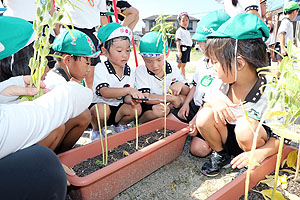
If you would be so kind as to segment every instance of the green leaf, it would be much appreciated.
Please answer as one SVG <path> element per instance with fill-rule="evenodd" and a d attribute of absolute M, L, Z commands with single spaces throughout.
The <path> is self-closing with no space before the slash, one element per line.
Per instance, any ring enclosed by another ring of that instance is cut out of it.
<path fill-rule="evenodd" d="M 292 167 L 296 166 L 297 156 L 297 150 L 293 150 L 295 151 L 291 151 L 288 155 L 287 160 L 287 165 L 288 167 Z"/>
<path fill-rule="evenodd" d="M 287 115 L 289 114 L 285 111 L 272 111 L 268 113 L 267 117 L 269 118 L 278 117 L 282 117 Z"/>
<path fill-rule="evenodd" d="M 270 127 L 274 132 L 282 137 L 290 139 L 297 140 L 297 141 L 300 140 L 300 134 L 297 133 L 292 131 L 287 128 L 282 126 L 283 125 L 277 124 L 268 124 Z"/>
<path fill-rule="evenodd" d="M 286 200 L 281 192 L 280 192 L 276 190 L 275 193 L 275 199 L 278 200 Z M 262 190 L 261 193 L 262 194 L 270 198 L 272 197 L 272 190 L 270 189 L 266 189 L 268 190 Z"/>

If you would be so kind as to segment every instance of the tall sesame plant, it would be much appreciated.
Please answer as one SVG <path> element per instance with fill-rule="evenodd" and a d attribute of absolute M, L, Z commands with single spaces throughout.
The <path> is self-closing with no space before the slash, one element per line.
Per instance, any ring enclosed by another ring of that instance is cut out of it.
<path fill-rule="evenodd" d="M 170 15 L 168 16 L 164 16 L 162 13 L 156 20 L 156 24 L 155 26 L 151 28 L 151 31 L 155 30 L 160 34 L 157 40 L 157 47 L 161 38 L 163 42 L 164 65 L 163 67 L 164 77 L 163 84 L 164 102 L 164 137 L 166 137 L 166 129 L 167 101 L 166 102 L 168 92 L 166 84 L 166 65 L 167 49 L 167 44 L 168 36 L 169 38 L 173 36 L 173 34 L 168 33 L 167 30 L 174 26 L 172 22 L 166 22 L 166 19 L 170 17 Z"/>
<path fill-rule="evenodd" d="M 46 67 L 48 63 L 47 56 L 49 56 L 51 45 L 49 41 L 51 31 L 53 31 L 65 14 L 69 15 L 65 13 L 64 6 L 68 3 L 74 6 L 69 0 L 55 0 L 56 5 L 61 9 L 54 11 L 53 0 L 36 0 L 37 7 L 36 14 L 36 18 L 33 23 L 33 27 L 35 36 L 35 41 L 33 45 L 34 51 L 33 57 L 30 59 L 29 64 L 31 71 L 30 88 L 34 87 L 38 89 L 39 93 L 32 97 L 30 96 L 22 96 L 21 101 L 33 100 L 43 95 L 43 91 L 40 87 L 41 79 Z M 47 19 L 46 15 L 51 12 L 51 16 Z M 67 26 L 65 27 L 70 30 Z"/>
<path fill-rule="evenodd" d="M 280 193 L 276 190 L 277 185 L 280 163 L 282 156 L 282 151 L 285 139 L 291 139 L 300 142 L 300 134 L 292 130 L 292 127 L 297 119 L 300 115 L 300 76 L 299 72 L 300 60 L 296 58 L 300 58 L 300 48 L 293 45 L 291 41 L 289 41 L 287 47 L 288 56 L 283 56 L 278 52 L 283 58 L 280 64 L 276 68 L 269 66 L 258 69 L 259 75 L 267 75 L 273 77 L 274 82 L 269 82 L 266 86 L 273 88 L 268 92 L 268 104 L 267 109 L 262 118 L 258 127 L 255 132 L 249 162 L 249 168 L 247 172 L 247 175 L 245 191 L 245 200 L 248 196 L 248 189 L 250 174 L 250 170 L 252 166 L 258 164 L 253 161 L 258 132 L 261 126 L 266 119 L 271 120 L 267 125 L 277 134 L 280 136 L 280 142 L 277 157 L 273 190 L 271 198 L 275 199 L 279 197 L 276 195 Z M 300 145 L 298 148 L 298 161 L 296 167 L 295 179 L 298 179 L 299 168 L 300 162 L 299 164 L 300 152 L 299 154 Z M 279 72 L 280 76 L 278 77 L 276 72 Z"/>

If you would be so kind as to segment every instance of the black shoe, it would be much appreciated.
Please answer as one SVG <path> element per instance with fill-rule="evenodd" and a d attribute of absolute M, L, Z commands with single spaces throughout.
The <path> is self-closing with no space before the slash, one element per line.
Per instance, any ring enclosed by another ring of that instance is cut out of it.
<path fill-rule="evenodd" d="M 216 176 L 218 175 L 221 168 L 230 163 L 231 159 L 231 156 L 226 153 L 224 153 L 220 154 L 214 151 L 213 151 L 211 155 L 210 160 L 203 164 L 201 171 L 204 175 L 209 176 Z"/>
<path fill-rule="evenodd" d="M 247 165 L 246 167 L 244 167 L 240 169 L 239 170 L 239 171 L 232 180 L 236 179 L 238 176 L 242 174 L 248 170 L 248 169 Z"/>

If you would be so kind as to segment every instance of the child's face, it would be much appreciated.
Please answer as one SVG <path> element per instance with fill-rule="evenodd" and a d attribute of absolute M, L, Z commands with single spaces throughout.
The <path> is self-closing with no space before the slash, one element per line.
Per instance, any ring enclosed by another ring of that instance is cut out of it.
<path fill-rule="evenodd" d="M 298 10 L 296 10 L 291 14 L 293 14 L 292 19 L 293 20 L 296 18 L 298 14 Z"/>
<path fill-rule="evenodd" d="M 69 68 L 71 76 L 75 78 L 80 81 L 84 79 L 86 77 L 90 70 L 91 62 L 91 58 L 85 57 L 78 57 L 76 61 L 71 56 L 70 61 L 70 62 L 71 63 L 67 64 Z"/>
<path fill-rule="evenodd" d="M 189 24 L 189 19 L 186 15 L 182 15 L 184 16 L 180 16 L 182 17 L 180 18 L 179 23 L 182 27 L 187 28 Z"/>
<path fill-rule="evenodd" d="M 125 65 L 128 61 L 130 57 L 130 44 L 128 40 L 116 39 L 113 43 L 109 50 L 109 53 L 108 51 L 104 51 L 104 55 L 107 56 L 108 60 L 115 66 L 120 67 L 124 67 Z"/>
<path fill-rule="evenodd" d="M 143 59 L 147 68 L 157 76 L 159 77 L 163 76 L 164 57 L 164 55 L 160 55 L 162 56 L 154 57 L 144 57 L 143 55 Z"/>
<path fill-rule="evenodd" d="M 198 41 L 198 44 L 200 48 L 202 53 L 204 54 L 205 52 L 206 41 Z"/>
<path fill-rule="evenodd" d="M 236 80 L 233 79 L 235 79 L 234 74 L 234 70 L 233 68 L 230 72 L 230 70 L 227 69 L 229 68 L 224 67 L 224 70 L 220 62 L 215 58 L 210 58 L 210 61 L 213 66 L 214 66 L 214 70 L 216 71 L 218 78 L 222 80 L 225 83 L 232 83 Z"/>

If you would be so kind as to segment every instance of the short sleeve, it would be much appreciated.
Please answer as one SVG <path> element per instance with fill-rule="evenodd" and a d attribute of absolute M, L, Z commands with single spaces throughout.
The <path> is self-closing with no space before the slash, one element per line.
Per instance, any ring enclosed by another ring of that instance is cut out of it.
<path fill-rule="evenodd" d="M 140 66 L 136 69 L 135 74 L 135 81 L 136 89 L 143 93 L 150 93 L 151 87 L 151 83 L 148 77 L 147 71 L 145 66 Z"/>
<path fill-rule="evenodd" d="M 283 20 L 282 21 L 282 22 L 278 30 L 278 34 L 286 33 L 288 29 L 288 21 L 289 20 L 285 19 Z"/>
<path fill-rule="evenodd" d="M 178 29 L 177 30 L 175 34 L 175 40 L 181 40 L 182 36 L 181 38 L 181 33 L 180 28 Z"/>
<path fill-rule="evenodd" d="M 107 8 L 106 4 L 106 0 L 100 0 L 98 7 L 100 11 L 100 15 L 102 16 L 106 16 Z"/>
<path fill-rule="evenodd" d="M 107 71 L 102 64 L 103 63 L 98 63 L 95 67 L 94 78 L 93 89 L 94 93 L 98 96 L 102 96 L 101 95 L 99 90 L 103 87 L 109 87 L 109 80 L 107 78 L 110 76 L 105 72 Z"/>
<path fill-rule="evenodd" d="M 180 82 L 187 83 L 186 79 L 184 77 L 177 66 L 172 65 L 172 69 L 173 73 L 172 71 L 173 77 L 174 79 L 175 77 L 177 81 L 178 80 Z"/>

